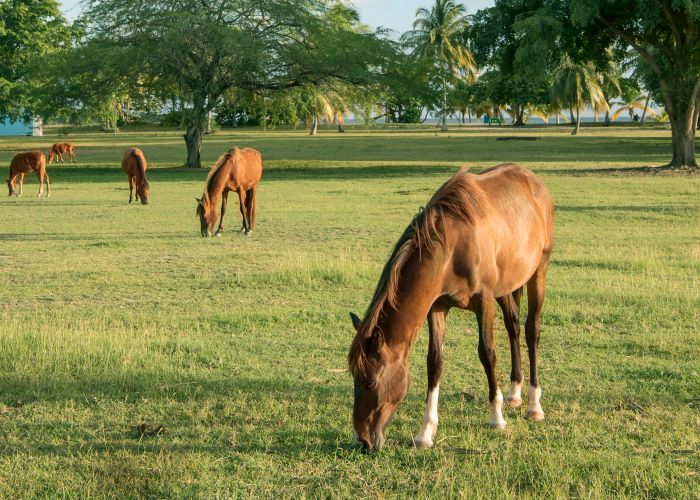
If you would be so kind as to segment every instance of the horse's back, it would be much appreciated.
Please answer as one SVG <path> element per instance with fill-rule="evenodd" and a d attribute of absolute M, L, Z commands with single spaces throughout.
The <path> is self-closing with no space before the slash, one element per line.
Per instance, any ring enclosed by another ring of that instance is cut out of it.
<path fill-rule="evenodd" d="M 476 182 L 482 187 L 495 211 L 503 217 L 511 217 L 518 214 L 525 216 L 531 211 L 537 215 L 547 234 L 551 237 L 553 225 L 553 201 L 548 189 L 538 176 L 528 169 L 520 165 L 512 163 L 506 163 L 486 169 L 475 176 Z"/>
<path fill-rule="evenodd" d="M 140 159 L 142 163 L 144 172 L 146 171 L 147 167 L 147 162 L 145 161 L 145 157 L 142 151 L 138 148 L 133 147 L 126 150 L 122 160 L 122 170 L 129 175 L 135 175 L 135 172 L 138 167 L 137 163 Z"/>
<path fill-rule="evenodd" d="M 11 171 L 25 173 L 31 170 L 39 170 L 45 168 L 45 156 L 42 151 L 35 150 L 18 153 L 12 157 L 10 167 Z"/>
<path fill-rule="evenodd" d="M 255 186 L 260 180 L 262 176 L 262 156 L 260 152 L 252 148 L 236 148 L 232 149 L 233 161 L 231 176 L 233 182 L 245 189 L 249 189 Z"/>
<path fill-rule="evenodd" d="M 484 198 L 479 204 L 478 215 L 475 219 L 473 227 L 463 226 L 461 230 L 460 259 L 472 273 L 477 266 L 480 275 L 478 280 L 499 296 L 517 289 L 530 279 L 545 255 L 551 252 L 553 241 L 553 204 L 551 196 L 543 182 L 531 171 L 516 164 L 503 164 L 488 169 L 476 175 L 463 171 L 457 175 L 468 176 L 467 181 L 473 181 L 483 190 Z"/>

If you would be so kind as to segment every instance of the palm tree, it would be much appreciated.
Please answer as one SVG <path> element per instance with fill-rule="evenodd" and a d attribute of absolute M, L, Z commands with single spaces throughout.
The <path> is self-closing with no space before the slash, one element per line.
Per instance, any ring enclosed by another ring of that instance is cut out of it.
<path fill-rule="evenodd" d="M 612 120 L 615 121 L 623 113 L 627 111 L 632 121 L 634 119 L 634 115 L 636 110 L 642 111 L 644 116 L 648 114 L 651 116 L 656 116 L 654 110 L 649 107 L 650 98 L 650 94 L 645 95 L 636 93 L 630 94 L 625 92 L 620 96 L 621 100 L 612 103 L 620 106 L 612 115 Z"/>
<path fill-rule="evenodd" d="M 316 136 L 320 120 L 324 118 L 330 123 L 336 121 L 339 123 L 339 131 L 343 131 L 341 126 L 344 115 L 348 112 L 348 104 L 340 88 L 332 84 L 327 83 L 318 85 L 309 84 L 299 88 L 295 97 L 299 115 L 303 117 L 310 126 L 309 135 Z"/>
<path fill-rule="evenodd" d="M 473 82 L 476 76 L 477 69 L 471 53 L 463 44 L 461 39 L 467 27 L 465 9 L 462 4 L 458 4 L 453 0 L 435 0 L 435 4 L 430 9 L 420 8 L 416 11 L 416 19 L 413 24 L 413 29 L 403 35 L 402 39 L 406 45 L 412 48 L 414 55 L 427 58 L 434 61 L 441 74 L 443 95 L 442 116 L 442 130 L 447 132 L 447 112 L 448 80 L 450 76 Z"/>
<path fill-rule="evenodd" d="M 553 100 L 558 101 L 569 108 L 573 119 L 573 111 L 575 111 L 575 127 L 572 131 L 572 135 L 577 135 L 580 129 L 580 114 L 588 105 L 594 109 L 607 111 L 610 109 L 602 89 L 603 77 L 592 62 L 584 63 L 574 63 L 569 56 L 565 55 L 554 75 L 552 87 Z"/>

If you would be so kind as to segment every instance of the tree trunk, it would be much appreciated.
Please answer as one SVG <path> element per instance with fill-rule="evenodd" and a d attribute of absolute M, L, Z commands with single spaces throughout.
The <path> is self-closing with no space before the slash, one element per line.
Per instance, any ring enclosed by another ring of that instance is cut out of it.
<path fill-rule="evenodd" d="M 467 110 L 468 116 L 468 123 L 470 124 L 472 123 L 472 119 L 471 110 L 469 109 Z"/>
<path fill-rule="evenodd" d="M 317 135 L 318 125 L 318 117 L 314 117 L 312 119 L 310 132 L 309 136 L 315 136 Z"/>
<path fill-rule="evenodd" d="M 577 135 L 580 129 L 580 110 L 578 109 L 577 108 L 576 113 L 575 127 L 572 131 L 571 135 Z"/>
<path fill-rule="evenodd" d="M 442 131 L 444 132 L 448 131 L 447 122 L 447 83 L 446 78 L 443 77 L 443 90 L 442 123 Z"/>
<path fill-rule="evenodd" d="M 201 168 L 201 159 L 200 155 L 203 133 L 203 123 L 190 123 L 187 128 L 184 138 L 186 143 L 187 153 L 187 160 L 185 166 L 189 168 Z"/>
<path fill-rule="evenodd" d="M 695 157 L 695 135 L 697 123 L 697 114 L 694 105 L 691 108 L 678 113 L 671 117 L 673 157 L 670 166 L 685 166 L 698 167 Z"/>
<path fill-rule="evenodd" d="M 604 126 L 606 126 L 606 127 L 610 125 L 611 121 L 609 109 L 608 111 L 607 109 L 605 113 Z"/>
<path fill-rule="evenodd" d="M 649 92 L 646 100 L 641 119 L 640 118 L 639 126 L 641 126 L 644 124 L 645 118 L 647 111 L 651 98 L 651 92 Z"/>

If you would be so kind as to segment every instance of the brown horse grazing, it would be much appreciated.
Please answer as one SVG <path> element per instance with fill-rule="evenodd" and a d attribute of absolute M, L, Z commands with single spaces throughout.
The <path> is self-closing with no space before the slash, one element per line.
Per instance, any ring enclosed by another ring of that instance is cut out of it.
<path fill-rule="evenodd" d="M 130 193 L 129 202 L 131 205 L 133 198 L 133 194 L 134 186 L 136 189 L 136 201 L 138 201 L 140 196 L 142 204 L 148 204 L 150 190 L 150 186 L 146 178 L 147 163 L 143 153 L 139 148 L 131 148 L 126 151 L 122 160 L 122 169 L 128 176 Z"/>
<path fill-rule="evenodd" d="M 49 153 L 49 164 L 51 164 L 55 156 L 63 163 L 64 162 L 62 154 L 69 153 L 72 162 L 75 162 L 75 145 L 71 143 L 56 143 L 51 146 Z"/>
<path fill-rule="evenodd" d="M 44 180 L 46 180 L 47 190 L 47 198 L 51 195 L 49 177 L 46 170 L 46 159 L 44 154 L 39 151 L 30 151 L 16 154 L 11 161 L 9 178 L 7 182 L 9 190 L 9 196 L 20 196 L 23 191 L 23 187 L 24 175 L 30 171 L 34 171 L 39 179 L 40 183 L 40 188 L 37 196 L 39 197 L 43 194 Z M 15 191 L 15 180 L 19 177 L 20 192 Z"/>
<path fill-rule="evenodd" d="M 545 294 L 545 279 L 553 244 L 553 202 L 544 184 L 529 170 L 515 164 L 503 164 L 473 176 L 464 169 L 444 184 L 403 233 L 384 269 L 363 321 L 351 314 L 357 332 L 348 354 L 349 367 L 354 379 L 353 425 L 356 437 L 366 451 L 380 449 L 384 442 L 383 430 L 408 389 L 407 356 L 426 316 L 429 328 L 428 373 L 428 390 L 423 426 L 413 441 L 419 447 L 431 447 L 438 422 L 437 406 L 442 365 L 442 346 L 446 316 L 451 306 L 476 312 L 479 330 L 478 354 L 488 379 L 492 427 L 503 429 L 506 423 L 502 415 L 503 397 L 496 381 L 496 358 L 493 334 L 494 298 L 501 307 L 510 339 L 512 367 L 511 376 L 512 385 L 508 400 L 514 408 L 521 404 L 522 377 L 519 348 L 519 306 L 522 286 L 527 285 L 528 311 L 525 330 L 530 362 L 529 419 L 536 421 L 545 418 L 540 403 L 541 391 L 537 376 L 537 354 L 540 332 L 540 314 Z"/>
<path fill-rule="evenodd" d="M 220 236 L 223 229 L 223 221 L 227 204 L 228 192 L 233 191 L 238 193 L 245 235 L 251 235 L 256 223 L 256 195 L 257 185 L 262 175 L 262 158 L 260 152 L 251 148 L 234 148 L 221 156 L 209 172 L 202 198 L 195 198 L 198 202 L 196 213 L 200 219 L 200 228 L 202 237 L 209 237 L 217 220 L 216 204 L 220 196 L 222 197 L 221 212 L 221 218 L 215 235 Z"/>

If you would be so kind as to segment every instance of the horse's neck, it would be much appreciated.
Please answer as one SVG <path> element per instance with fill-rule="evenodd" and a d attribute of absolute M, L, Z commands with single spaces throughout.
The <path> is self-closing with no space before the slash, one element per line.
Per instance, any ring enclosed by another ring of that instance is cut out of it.
<path fill-rule="evenodd" d="M 433 255 L 424 250 L 419 254 L 417 250 L 406 262 L 399 278 L 397 300 L 397 309 L 387 303 L 380 324 L 386 343 L 398 354 L 407 355 L 414 340 L 430 309 L 437 298 L 442 294 L 443 283 L 444 253 L 437 248 Z"/>

